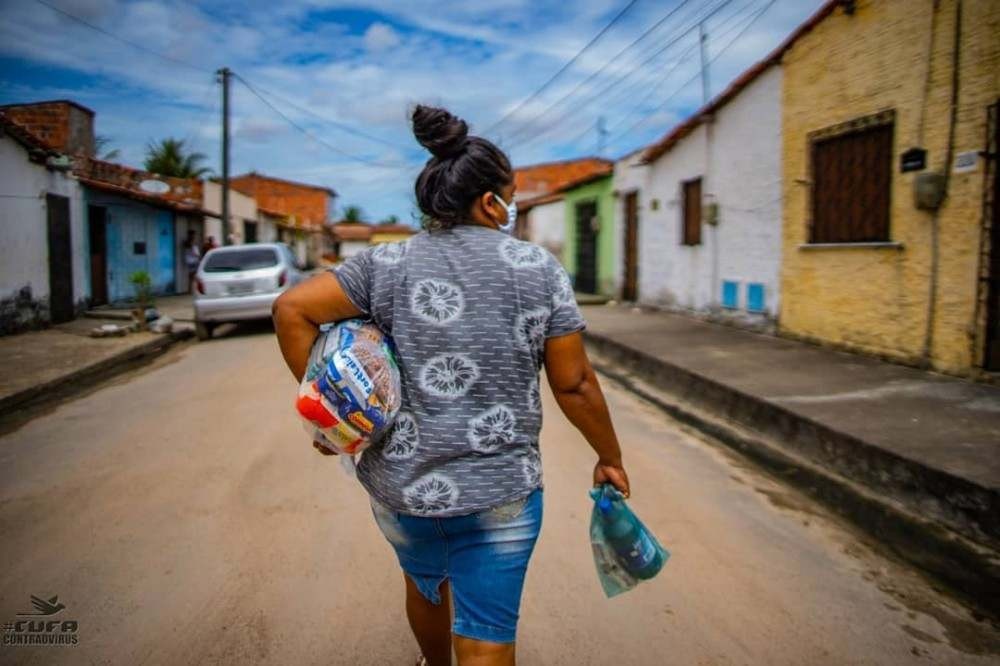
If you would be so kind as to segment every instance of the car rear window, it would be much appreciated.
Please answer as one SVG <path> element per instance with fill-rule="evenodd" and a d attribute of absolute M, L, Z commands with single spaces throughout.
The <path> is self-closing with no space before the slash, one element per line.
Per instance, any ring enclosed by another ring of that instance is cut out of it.
<path fill-rule="evenodd" d="M 273 248 L 249 248 L 218 251 L 208 256 L 203 267 L 204 272 L 226 272 L 241 271 L 271 267 L 278 264 L 278 256 Z"/>

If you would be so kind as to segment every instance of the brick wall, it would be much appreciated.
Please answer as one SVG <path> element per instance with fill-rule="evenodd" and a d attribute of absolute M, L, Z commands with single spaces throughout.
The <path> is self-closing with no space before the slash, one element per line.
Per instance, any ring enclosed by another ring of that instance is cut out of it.
<path fill-rule="evenodd" d="M 852 17 L 839 8 L 796 43 L 783 57 L 784 78 L 782 89 L 783 222 L 780 326 L 785 333 L 853 350 L 869 352 L 912 363 L 922 362 L 930 292 L 932 213 L 914 208 L 912 190 L 915 173 L 899 173 L 899 155 L 916 144 L 928 150 L 927 171 L 943 171 L 948 135 L 956 1 L 860 0 Z M 890 199 L 890 240 L 900 245 L 892 248 L 850 247 L 806 248 L 809 216 L 809 133 L 890 108 L 895 111 Z M 974 371 L 976 339 L 982 335 L 975 317 L 983 187 L 982 158 L 977 170 L 963 174 L 952 173 L 948 197 L 939 213 L 940 257 L 930 362 L 939 369 L 961 375 Z M 984 149 L 986 108 L 1000 97 L 1000 5 L 993 0 L 964 0 L 963 6 L 959 104 L 953 152 L 975 151 Z M 938 8 L 928 59 L 931 12 L 936 3 Z M 925 74 L 929 65 L 930 81 L 927 98 L 923 102 Z M 918 130 L 922 105 L 924 109 L 923 137 Z"/>
<path fill-rule="evenodd" d="M 319 187 L 279 180 L 256 174 L 249 174 L 230 179 L 231 188 L 255 198 L 259 207 L 295 216 L 300 221 L 315 229 L 320 229 L 331 213 L 328 209 L 329 192 Z"/>
<path fill-rule="evenodd" d="M 93 111 L 67 101 L 53 101 L 30 104 L 4 106 L 3 110 L 6 116 L 23 127 L 48 147 L 72 155 L 80 154 L 93 155 L 95 149 L 94 142 Z"/>

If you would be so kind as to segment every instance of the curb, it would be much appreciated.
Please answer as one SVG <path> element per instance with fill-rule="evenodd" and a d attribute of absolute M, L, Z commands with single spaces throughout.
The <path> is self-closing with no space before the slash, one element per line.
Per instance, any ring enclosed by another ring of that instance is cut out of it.
<path fill-rule="evenodd" d="M 1000 618 L 1000 556 L 996 550 L 1000 504 L 996 493 L 959 478 L 900 457 L 762 399 L 744 393 L 593 332 L 584 331 L 584 338 L 597 356 L 591 360 L 596 369 L 680 421 L 703 432 L 816 499 L 890 549 L 894 555 L 941 581 L 952 591 L 993 617 Z"/>
<path fill-rule="evenodd" d="M 0 418 L 5 418 L 16 412 L 40 402 L 42 398 L 49 400 L 55 398 L 64 399 L 103 380 L 125 371 L 164 352 L 174 343 L 193 337 L 193 331 L 185 328 L 166 334 L 161 334 L 157 338 L 61 376 L 23 390 L 0 399 Z"/>

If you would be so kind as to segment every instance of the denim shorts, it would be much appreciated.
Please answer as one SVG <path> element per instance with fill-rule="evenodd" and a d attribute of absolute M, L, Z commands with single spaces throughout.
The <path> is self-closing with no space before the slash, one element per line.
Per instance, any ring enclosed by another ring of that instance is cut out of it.
<path fill-rule="evenodd" d="M 415 516 L 391 510 L 370 497 L 373 513 L 382 532 L 394 549 L 402 568 L 426 599 L 435 604 L 441 604 L 439 586 L 443 580 L 449 579 L 454 609 L 453 633 L 473 639 L 501 643 L 514 642 L 526 569 L 540 531 L 543 511 L 543 491 L 540 486 L 523 498 L 472 514 L 440 518 Z"/>

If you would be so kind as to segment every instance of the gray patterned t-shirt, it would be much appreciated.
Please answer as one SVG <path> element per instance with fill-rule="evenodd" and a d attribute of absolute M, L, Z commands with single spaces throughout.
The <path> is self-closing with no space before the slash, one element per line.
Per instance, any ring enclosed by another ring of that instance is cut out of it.
<path fill-rule="evenodd" d="M 585 326 L 567 273 L 551 252 L 483 226 L 461 225 L 448 230 L 424 231 L 403 242 L 372 246 L 332 269 L 352 302 L 396 341 L 401 367 L 403 405 L 391 431 L 362 454 L 356 476 L 376 501 L 387 507 L 406 514 L 440 517 L 469 514 L 522 498 L 543 485 L 539 440 L 542 419 L 539 380 L 545 338 L 581 331 Z"/>

